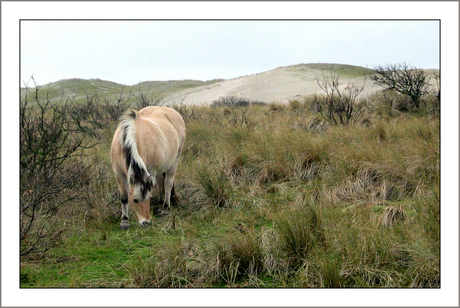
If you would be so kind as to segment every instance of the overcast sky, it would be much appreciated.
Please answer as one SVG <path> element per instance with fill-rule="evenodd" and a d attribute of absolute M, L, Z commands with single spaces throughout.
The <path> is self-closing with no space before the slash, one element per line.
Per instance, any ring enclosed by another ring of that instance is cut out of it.
<path fill-rule="evenodd" d="M 26 81 L 33 75 L 38 84 L 43 84 L 69 78 L 98 78 L 132 86 L 141 81 L 187 79 L 208 80 L 218 78 L 233 78 L 274 69 L 278 67 L 303 63 L 336 63 L 372 67 L 376 65 L 392 64 L 405 62 L 421 68 L 439 68 L 439 21 L 431 21 L 259 21 L 59 21 L 36 21 L 22 20 L 20 24 L 21 60 L 21 80 Z"/>

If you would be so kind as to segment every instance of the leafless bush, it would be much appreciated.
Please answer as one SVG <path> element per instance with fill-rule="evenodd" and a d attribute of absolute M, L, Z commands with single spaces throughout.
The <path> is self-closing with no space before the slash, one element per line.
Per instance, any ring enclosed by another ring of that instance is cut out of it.
<path fill-rule="evenodd" d="M 129 94 L 125 97 L 124 91 L 124 87 L 122 87 L 119 94 L 114 96 L 115 100 L 114 101 L 110 99 L 106 98 L 103 101 L 104 107 L 106 112 L 110 118 L 111 121 L 118 121 L 118 120 L 123 113 L 130 107 L 130 103 L 129 103 L 131 95 Z"/>
<path fill-rule="evenodd" d="M 420 107 L 422 96 L 428 94 L 429 84 L 429 79 L 424 71 L 415 67 L 410 67 L 406 62 L 401 64 L 397 64 L 382 66 L 377 66 L 374 68 L 376 74 L 370 77 L 375 83 L 381 86 L 386 90 L 393 90 L 409 97 L 410 99 L 410 104 L 406 109 L 417 111 Z"/>
<path fill-rule="evenodd" d="M 250 107 L 252 103 L 249 99 L 232 95 L 228 96 L 222 97 L 212 102 L 211 106 L 216 107 L 225 107 L 224 111 L 224 115 L 227 122 L 233 126 L 238 127 L 249 127 L 250 125 L 249 119 L 250 111 Z"/>
<path fill-rule="evenodd" d="M 122 114 L 129 108 L 133 106 L 133 102 L 130 100 L 131 96 L 130 94 L 127 95 L 123 94 L 123 87 L 118 95 L 111 96 L 98 93 L 86 93 L 85 100 L 75 101 L 72 99 L 72 103 L 67 105 L 67 113 L 77 130 L 81 132 L 82 134 L 90 136 L 96 139 L 100 139 L 105 132 L 106 128 L 112 123 L 117 122 Z M 145 99 L 147 94 L 140 93 Z"/>
<path fill-rule="evenodd" d="M 225 108 L 224 113 L 225 117 L 229 124 L 236 127 L 249 127 L 251 124 L 249 120 L 250 110 L 250 105 L 248 105 L 243 107 L 237 108 Z"/>
<path fill-rule="evenodd" d="M 319 102 L 317 108 L 324 119 L 331 123 L 335 124 L 348 125 L 352 122 L 356 122 L 361 118 L 362 112 L 362 105 L 360 105 L 357 99 L 358 95 L 363 91 L 366 81 L 366 75 L 362 86 L 357 86 L 352 83 L 348 83 L 348 85 L 344 87 L 340 87 L 340 79 L 338 75 L 332 73 L 329 77 L 323 74 L 320 76 L 315 76 L 318 86 L 326 93 Z"/>
<path fill-rule="evenodd" d="M 216 100 L 213 101 L 212 104 L 213 107 L 223 106 L 232 107 L 243 107 L 247 106 L 251 104 L 251 102 L 248 98 L 241 97 L 234 95 L 228 95 L 230 96 L 221 97 Z"/>
<path fill-rule="evenodd" d="M 205 110 L 208 107 L 200 106 L 196 106 L 184 103 L 186 96 L 181 95 L 180 98 L 180 102 L 178 103 L 174 102 L 172 106 L 175 110 L 179 112 L 184 119 L 185 121 L 190 120 L 200 120 L 204 118 Z"/>
<path fill-rule="evenodd" d="M 87 172 L 90 167 L 77 158 L 82 157 L 82 149 L 92 147 L 94 143 L 82 133 L 68 113 L 72 100 L 62 98 L 58 103 L 52 103 L 48 98 L 42 99 L 39 95 L 39 89 L 36 85 L 33 91 L 26 87 L 26 94 L 20 103 L 20 224 L 21 256 L 33 253 L 46 251 L 55 245 L 61 231 L 59 227 L 52 219 L 64 204 L 78 197 L 78 186 L 87 181 Z"/>
<path fill-rule="evenodd" d="M 40 170 L 32 174 L 24 168 L 21 168 L 20 199 L 20 225 L 21 257 L 29 254 L 45 252 L 57 244 L 63 231 L 63 226 L 55 218 L 65 204 L 73 200 L 79 198 L 79 188 L 86 179 L 90 166 L 73 160 L 69 160 L 69 166 L 62 166 L 59 170 L 54 168 L 51 170 Z"/>
<path fill-rule="evenodd" d="M 165 103 L 161 94 L 155 94 L 144 91 L 141 88 L 139 84 L 138 92 L 135 96 L 134 108 L 138 110 L 150 106 L 161 106 Z"/>
<path fill-rule="evenodd" d="M 68 106 L 67 111 L 68 116 L 70 117 L 77 130 L 84 134 L 92 135 L 92 137 L 99 138 L 100 136 L 99 134 L 102 129 L 106 127 L 106 126 L 110 120 L 101 100 L 102 100 L 98 93 L 90 94 L 86 93 L 86 102 L 77 102 L 72 104 Z"/>

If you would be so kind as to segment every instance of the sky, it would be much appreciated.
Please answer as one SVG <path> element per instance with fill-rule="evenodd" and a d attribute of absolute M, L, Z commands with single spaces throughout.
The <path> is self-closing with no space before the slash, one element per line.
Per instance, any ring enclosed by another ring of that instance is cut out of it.
<path fill-rule="evenodd" d="M 142 81 L 187 79 L 208 80 L 220 78 L 229 79 L 262 72 L 284 66 L 306 63 L 334 63 L 354 65 L 372 68 L 377 65 L 405 63 L 421 68 L 439 68 L 439 20 L 410 20 L 405 21 L 385 20 L 351 20 L 264 20 L 162 20 L 25 20 L 20 21 L 20 66 L 21 80 L 26 83 L 32 75 L 39 85 L 70 78 L 97 78 L 127 85 L 137 84 Z"/>

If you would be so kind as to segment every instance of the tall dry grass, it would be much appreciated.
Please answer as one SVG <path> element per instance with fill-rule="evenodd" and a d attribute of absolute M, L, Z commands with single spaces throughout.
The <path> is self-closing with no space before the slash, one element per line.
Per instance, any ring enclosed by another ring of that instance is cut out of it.
<path fill-rule="evenodd" d="M 197 209 L 197 202 L 203 202 L 200 222 L 188 215 L 178 215 L 193 228 L 201 229 L 201 224 L 206 224 L 206 236 L 196 232 L 181 245 L 193 245 L 193 252 L 182 250 L 169 253 L 167 259 L 182 260 L 187 271 L 178 266 L 172 272 L 189 286 L 294 287 L 440 287 L 439 256 L 439 121 L 431 116 L 405 115 L 389 118 L 374 117 L 367 123 L 350 125 L 346 128 L 327 124 L 322 130 L 311 124 L 322 121 L 306 103 L 292 103 L 287 105 L 252 106 L 247 121 L 250 125 L 237 127 L 220 120 L 205 122 L 187 119 L 188 141 L 177 179 L 192 183 L 204 198 L 182 206 Z M 214 107 L 212 111 L 202 109 L 204 119 L 207 112 L 213 112 L 209 118 L 226 117 L 225 107 Z M 399 208 L 401 214 L 383 223 L 389 209 Z M 153 261 L 158 266 L 172 261 Z M 173 283 L 162 286 L 178 286 Z"/>
<path fill-rule="evenodd" d="M 176 178 L 176 189 L 181 204 L 167 217 L 155 217 L 151 229 L 141 231 L 146 245 L 139 247 L 136 229 L 124 234 L 123 245 L 130 246 L 124 268 L 128 276 L 122 284 L 129 287 L 420 287 L 440 287 L 440 174 L 439 119 L 428 114 L 384 113 L 367 108 L 366 121 L 343 126 L 330 124 L 315 111 L 315 96 L 286 104 L 253 104 L 242 106 L 176 106 L 186 120 L 187 139 Z M 103 148 L 110 143 L 111 134 L 103 136 L 94 161 L 94 183 L 80 211 L 74 211 L 73 233 L 97 234 L 116 224 L 119 214 L 115 209 L 117 197 L 115 181 L 111 177 L 107 151 Z M 120 236 L 117 231 L 104 233 L 98 240 L 101 246 Z M 84 215 L 85 224 L 79 222 Z M 367 106 L 377 103 L 368 101 Z"/>

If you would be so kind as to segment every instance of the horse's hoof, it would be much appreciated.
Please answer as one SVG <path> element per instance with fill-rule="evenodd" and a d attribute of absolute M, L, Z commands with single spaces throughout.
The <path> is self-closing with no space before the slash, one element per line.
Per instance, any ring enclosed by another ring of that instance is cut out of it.
<path fill-rule="evenodd" d="M 120 228 L 121 230 L 125 230 L 129 229 L 130 226 L 128 222 L 121 222 L 120 224 Z"/>
<path fill-rule="evenodd" d="M 171 212 L 168 210 L 159 210 L 158 213 L 159 216 L 165 216 L 169 214 Z"/>

